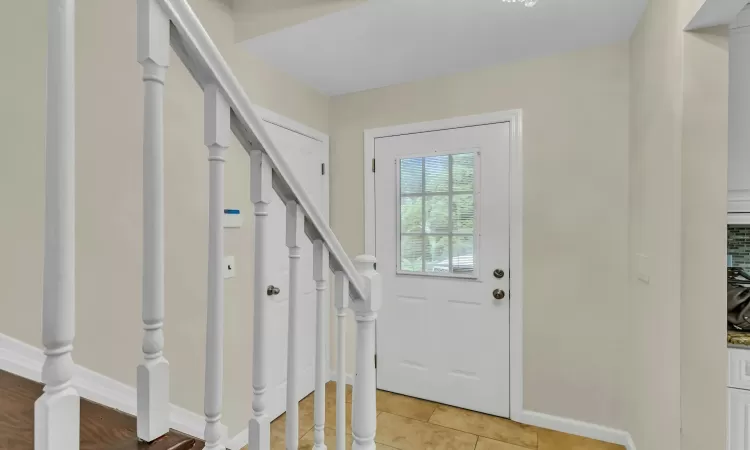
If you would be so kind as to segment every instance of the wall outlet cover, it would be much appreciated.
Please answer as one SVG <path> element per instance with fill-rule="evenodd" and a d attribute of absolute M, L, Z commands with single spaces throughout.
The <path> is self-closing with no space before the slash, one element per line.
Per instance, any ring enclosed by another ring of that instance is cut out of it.
<path fill-rule="evenodd" d="M 639 280 L 646 284 L 650 284 L 650 280 L 651 272 L 650 263 L 648 255 L 642 254 L 636 254 L 636 261 L 635 265 L 636 275 Z"/>
<path fill-rule="evenodd" d="M 224 278 L 226 279 L 235 277 L 236 270 L 235 265 L 235 260 L 234 256 L 224 256 L 224 268 L 223 266 L 224 273 Z"/>

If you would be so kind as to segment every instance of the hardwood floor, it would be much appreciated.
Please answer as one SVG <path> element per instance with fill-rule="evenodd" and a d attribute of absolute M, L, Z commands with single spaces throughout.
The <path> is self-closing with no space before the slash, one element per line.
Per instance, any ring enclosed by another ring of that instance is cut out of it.
<path fill-rule="evenodd" d="M 173 430 L 167 435 L 150 444 L 137 442 L 136 433 L 136 421 L 134 417 L 81 398 L 81 413 L 80 450 L 198 450 L 203 448 L 203 443 Z M 34 403 L 42 392 L 42 385 L 4 371 L 0 371 L 0 450 L 33 450 L 33 427 Z"/>

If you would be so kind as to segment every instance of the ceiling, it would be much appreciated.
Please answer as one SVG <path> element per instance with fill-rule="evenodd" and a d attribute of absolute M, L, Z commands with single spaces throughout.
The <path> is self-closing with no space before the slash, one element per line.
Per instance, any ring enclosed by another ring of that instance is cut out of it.
<path fill-rule="evenodd" d="M 616 42 L 629 38 L 648 0 L 541 0 L 533 7 L 529 8 L 520 3 L 505 3 L 501 0 L 370 0 L 346 9 L 245 40 L 241 43 L 247 51 L 305 83 L 329 95 L 337 95 L 475 69 L 495 64 L 505 63 Z"/>

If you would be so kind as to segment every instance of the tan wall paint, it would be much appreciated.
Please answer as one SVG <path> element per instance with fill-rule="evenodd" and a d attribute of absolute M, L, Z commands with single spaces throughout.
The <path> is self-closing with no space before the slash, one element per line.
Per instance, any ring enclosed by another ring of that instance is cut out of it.
<path fill-rule="evenodd" d="M 684 33 L 684 82 L 682 152 L 682 237 L 681 372 L 682 450 L 701 450 L 711 448 L 722 448 L 726 438 L 726 385 L 727 375 L 725 295 L 727 177 L 728 138 L 728 39 L 726 26 L 697 33 Z"/>
<path fill-rule="evenodd" d="M 727 38 L 725 29 L 713 29 L 698 33 L 685 33 L 681 30 L 702 2 L 694 0 L 651 1 L 631 40 L 630 276 L 629 323 L 632 334 L 626 390 L 631 401 L 624 404 L 627 414 L 627 427 L 638 449 L 673 449 L 694 450 L 724 447 L 726 432 L 726 359 L 724 299 L 725 295 L 727 134 Z M 648 285 L 637 279 L 640 269 L 637 254 L 646 254 L 651 277 Z"/>
<path fill-rule="evenodd" d="M 630 163 L 630 257 L 631 264 L 628 306 L 629 352 L 626 386 L 629 402 L 624 405 L 627 416 L 627 429 L 631 434 L 638 449 L 645 450 L 677 450 L 680 444 L 680 296 L 680 198 L 681 68 L 681 46 L 677 16 L 678 0 L 651 1 L 631 40 Z M 649 285 L 637 279 L 639 269 L 650 274 Z M 648 255 L 642 269 L 638 268 L 638 254 Z"/>
<path fill-rule="evenodd" d="M 135 1 L 78 0 L 77 5 L 77 229 L 77 333 L 73 356 L 77 363 L 134 386 L 142 336 L 140 316 L 142 221 L 141 153 L 142 101 L 141 67 L 136 63 Z M 37 346 L 41 344 L 41 305 L 44 162 L 44 92 L 46 39 L 46 1 L 11 1 L 0 4 L 0 53 L 6 57 L 0 89 L 0 133 L 4 138 L 4 157 L 0 169 L 3 232 L 0 240 L 0 332 Z M 202 93 L 174 53 L 166 84 L 165 140 L 166 154 L 166 355 L 172 367 L 171 401 L 200 414 L 203 408 L 203 391 L 206 291 L 208 171 L 207 151 L 202 142 Z M 226 205 L 245 210 L 246 226 L 226 232 L 226 253 L 236 256 L 238 276 L 226 282 L 226 348 L 224 421 L 234 434 L 246 426 L 250 411 L 252 248 L 252 217 L 249 196 L 249 159 L 237 141 L 233 140 L 226 163 Z M 233 21 L 225 4 L 212 0 L 193 0 L 191 4 L 254 102 L 325 132 L 328 128 L 328 98 L 251 58 L 234 44 Z"/>
<path fill-rule="evenodd" d="M 624 314 L 627 261 L 628 45 L 620 44 L 379 89 L 333 98 L 331 109 L 331 179 L 332 225 L 344 246 L 352 255 L 363 251 L 363 133 L 364 129 L 519 108 L 523 108 L 524 197 L 524 408 L 621 428 L 619 393 L 624 325 L 618 318 Z"/>

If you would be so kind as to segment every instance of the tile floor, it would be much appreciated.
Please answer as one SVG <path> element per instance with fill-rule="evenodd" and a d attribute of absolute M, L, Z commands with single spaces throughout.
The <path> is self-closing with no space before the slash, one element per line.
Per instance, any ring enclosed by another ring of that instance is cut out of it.
<path fill-rule="evenodd" d="M 377 430 L 376 441 L 378 450 L 600 450 L 625 450 L 621 446 L 516 423 L 505 419 L 382 391 L 377 391 Z M 300 401 L 299 420 L 300 450 L 310 450 L 313 446 L 313 394 Z M 329 450 L 335 450 L 335 383 L 330 382 L 326 390 L 326 419 L 325 442 Z M 283 415 L 271 424 L 271 450 L 284 450 L 285 421 Z M 351 386 L 347 386 L 347 433 L 351 432 L 350 416 L 351 412 Z M 351 438 L 347 437 L 347 449 L 351 448 Z"/>

